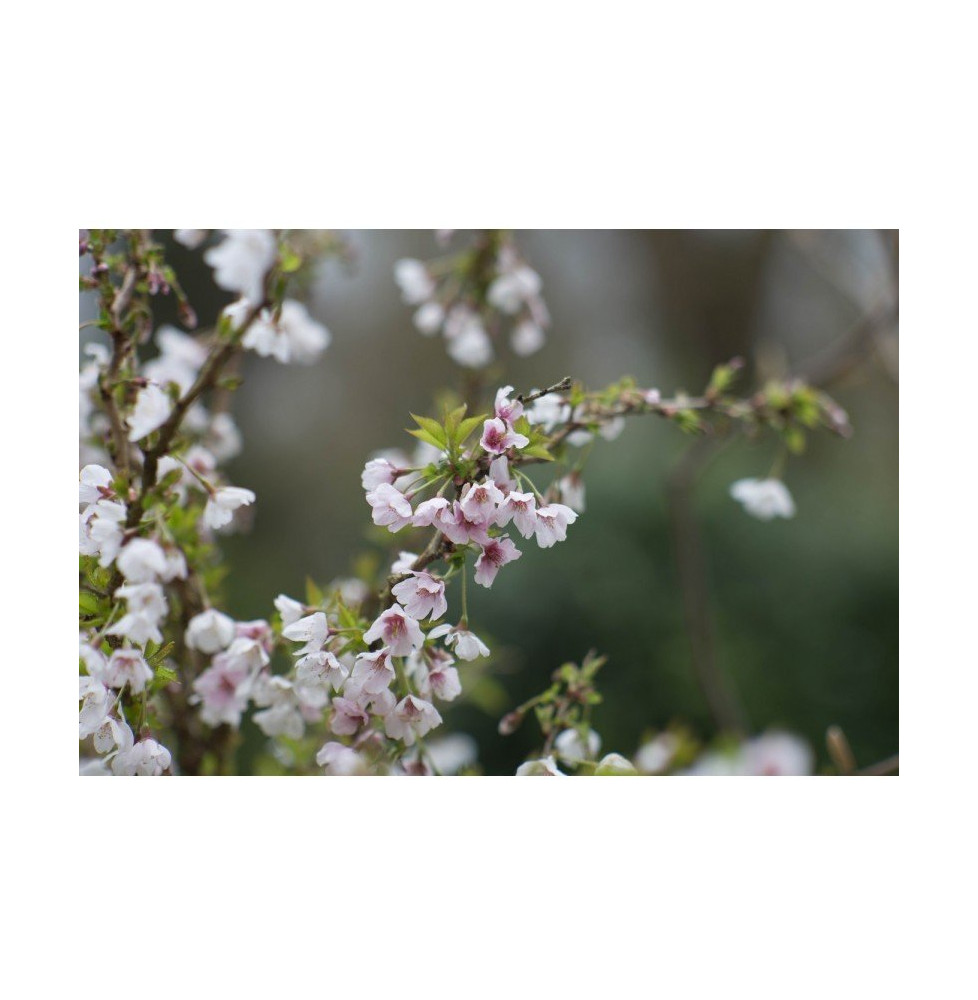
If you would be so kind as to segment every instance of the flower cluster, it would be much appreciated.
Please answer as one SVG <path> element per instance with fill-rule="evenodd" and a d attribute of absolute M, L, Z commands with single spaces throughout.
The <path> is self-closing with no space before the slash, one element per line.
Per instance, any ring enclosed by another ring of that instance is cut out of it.
<path fill-rule="evenodd" d="M 506 386 L 497 391 L 493 416 L 484 421 L 479 447 L 488 467 L 486 474 L 459 487 L 457 499 L 451 500 L 439 494 L 412 507 L 412 501 L 425 484 L 423 479 L 410 481 L 407 494 L 395 485 L 401 471 L 383 460 L 371 460 L 364 470 L 363 480 L 374 523 L 393 532 L 409 527 L 434 527 L 453 548 L 475 547 L 479 553 L 475 563 L 475 582 L 487 588 L 491 587 L 499 570 L 523 555 L 508 534 L 499 531 L 509 525 L 525 539 L 535 538 L 540 548 L 548 548 L 566 539 L 568 526 L 576 520 L 577 514 L 570 506 L 556 502 L 546 503 L 540 494 L 520 491 L 510 472 L 510 463 L 531 441 L 514 426 L 523 414 L 523 403 L 510 397 L 514 387 Z M 461 462 L 479 458 L 478 454 L 464 452 L 458 457 Z M 445 478 L 448 472 L 438 466 L 433 481 Z"/>
<path fill-rule="evenodd" d="M 205 724 L 236 726 L 249 699 L 266 708 L 255 720 L 268 731 L 298 729 L 281 704 L 280 687 L 266 671 L 274 637 L 266 622 L 236 622 L 207 606 L 207 590 L 215 569 L 214 532 L 231 530 L 240 510 L 255 503 L 255 493 L 222 480 L 218 467 L 241 451 L 240 436 L 229 412 L 204 400 L 235 353 L 249 348 L 282 361 L 313 361 L 328 343 L 328 334 L 299 303 L 282 297 L 285 273 L 298 270 L 297 258 L 271 230 L 230 230 L 204 253 L 219 287 L 240 294 L 211 336 L 196 336 L 165 324 L 155 331 L 156 355 L 142 363 L 135 348 L 150 337 L 148 297 L 182 292 L 161 251 L 144 231 L 92 231 L 81 240 L 80 251 L 93 259 L 92 273 L 81 282 L 99 296 L 99 326 L 112 344 L 89 343 L 80 377 L 79 547 L 82 579 L 81 618 L 80 738 L 88 740 L 115 774 L 159 774 L 171 768 L 171 753 L 153 739 L 158 695 L 169 701 L 169 714 L 180 715 L 184 703 L 197 706 Z M 207 231 L 177 231 L 174 238 L 190 248 L 208 239 Z M 213 657 L 206 670 L 186 670 L 201 655 Z M 188 656 L 176 664 L 169 654 L 179 642 Z M 187 306 L 180 312 L 191 329 L 197 321 Z M 109 773 L 105 766 L 92 764 L 89 773 Z M 183 736 L 189 740 L 194 729 L 186 719 Z"/>
<path fill-rule="evenodd" d="M 219 533 L 246 527 L 257 500 L 254 491 L 228 482 L 220 468 L 241 450 L 240 436 L 226 405 L 236 380 L 228 367 L 244 350 L 285 363 L 310 364 L 329 346 L 330 334 L 288 291 L 314 252 L 339 246 L 334 239 L 270 230 L 176 230 L 172 239 L 192 251 L 201 248 L 218 287 L 235 295 L 210 331 L 196 334 L 196 318 L 151 232 L 91 230 L 79 242 L 92 267 L 80 283 L 97 298 L 95 326 L 104 338 L 87 345 L 79 379 L 80 449 L 79 498 L 80 608 L 79 740 L 85 741 L 84 774 L 150 775 L 227 768 L 246 712 L 269 741 L 269 756 L 285 766 L 306 761 L 333 775 L 454 773 L 475 763 L 475 747 L 463 734 L 430 737 L 490 650 L 468 625 L 467 579 L 489 590 L 530 539 L 544 550 L 563 540 L 585 506 L 583 470 L 591 441 L 618 437 L 629 415 L 656 414 L 689 433 L 775 432 L 784 454 L 798 454 L 815 426 L 847 434 L 847 417 L 828 397 L 799 381 L 772 383 L 744 400 L 728 392 L 739 362 L 718 367 L 702 396 L 666 398 L 627 379 L 596 393 L 566 379 L 547 389 L 516 396 L 511 385 L 497 390 L 491 412 L 468 417 L 465 405 L 417 421 L 415 453 L 383 452 L 367 460 L 360 480 L 379 536 L 426 531 L 427 541 L 399 552 L 382 580 L 369 570 L 320 590 L 310 581 L 304 603 L 280 593 L 268 618 L 240 622 L 219 610 Z M 604 659 L 591 655 L 556 670 L 549 688 L 502 719 L 499 732 L 512 732 L 532 708 L 545 737 L 539 754 L 519 767 L 519 775 L 678 773 L 790 774 L 811 772 L 811 751 L 790 734 L 771 733 L 704 752 L 673 731 L 644 742 L 632 759 L 602 751 L 590 710 L 601 701 L 593 680 Z M 523 261 L 506 231 L 488 231 L 470 249 L 431 263 L 399 260 L 395 277 L 422 333 L 443 333 L 453 359 L 470 369 L 487 366 L 504 331 L 517 355 L 539 349 L 549 322 L 538 275 Z M 763 520 L 794 516 L 794 500 L 773 472 L 767 479 L 740 479 L 730 491 L 749 513 Z M 153 325 L 151 299 L 174 295 L 183 329 Z M 556 470 L 542 493 L 525 472 L 535 462 Z M 152 342 L 153 357 L 139 355 Z"/>
<path fill-rule="evenodd" d="M 521 258 L 510 233 L 503 231 L 488 231 L 478 238 L 474 248 L 426 264 L 414 258 L 401 259 L 395 264 L 394 275 L 405 303 L 415 307 L 414 325 L 425 336 L 443 335 L 449 355 L 461 366 L 476 369 L 486 367 L 494 358 L 494 343 L 508 327 L 510 348 L 520 357 L 536 353 L 544 345 L 551 318 L 541 294 L 541 277 Z"/>

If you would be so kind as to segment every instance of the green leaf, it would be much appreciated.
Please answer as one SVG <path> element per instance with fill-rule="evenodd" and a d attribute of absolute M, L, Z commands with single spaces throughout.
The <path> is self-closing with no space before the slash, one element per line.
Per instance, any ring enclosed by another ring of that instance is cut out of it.
<path fill-rule="evenodd" d="M 155 668 L 159 667 L 174 648 L 174 642 L 169 641 L 146 658 L 149 665 Z"/>
<path fill-rule="evenodd" d="M 311 606 L 317 607 L 323 604 L 324 600 L 324 595 L 321 589 L 312 578 L 307 576 L 305 584 L 306 603 Z"/>
<path fill-rule="evenodd" d="M 462 420 L 458 427 L 455 439 L 456 444 L 460 445 L 464 443 L 474 430 L 482 424 L 487 418 L 485 414 L 471 417 Z"/>
<path fill-rule="evenodd" d="M 521 454 L 537 458 L 546 461 L 554 461 L 554 457 L 546 447 L 540 444 L 535 444 L 522 449 Z"/>
<path fill-rule="evenodd" d="M 93 617 L 99 614 L 100 606 L 100 601 L 98 596 L 87 591 L 80 591 L 79 596 L 79 612 L 82 617 Z"/>
<path fill-rule="evenodd" d="M 456 433 L 461 421 L 464 416 L 467 409 L 467 405 L 464 404 L 452 410 L 445 416 L 444 425 L 446 432 L 447 439 L 450 441 L 456 438 Z"/>
<path fill-rule="evenodd" d="M 435 442 L 435 446 L 443 450 L 447 449 L 448 440 L 445 428 L 436 420 L 426 417 L 420 417 L 414 414 L 410 414 L 421 429 L 427 432 Z"/>
<path fill-rule="evenodd" d="M 178 675 L 172 668 L 161 665 L 157 668 L 153 679 L 150 684 L 149 692 L 154 693 L 174 682 L 178 680 Z"/>
<path fill-rule="evenodd" d="M 408 430 L 407 432 L 418 439 L 427 443 L 442 451 L 447 450 L 445 443 L 431 434 L 426 430 Z"/>

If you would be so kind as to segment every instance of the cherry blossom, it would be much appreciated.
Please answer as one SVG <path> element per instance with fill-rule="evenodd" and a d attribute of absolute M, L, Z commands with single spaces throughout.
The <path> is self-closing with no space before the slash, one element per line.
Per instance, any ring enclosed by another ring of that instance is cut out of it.
<path fill-rule="evenodd" d="M 305 608 L 301 603 L 283 594 L 279 594 L 274 601 L 274 605 L 279 612 L 283 627 L 288 626 L 299 620 L 305 614 Z"/>
<path fill-rule="evenodd" d="M 494 357 L 491 340 L 481 320 L 474 315 L 467 318 L 454 335 L 448 338 L 447 349 L 451 358 L 461 366 L 474 369 L 483 368 L 491 362 Z M 449 328 L 446 323 L 446 336 Z"/>
<path fill-rule="evenodd" d="M 551 393 L 536 399 L 525 414 L 529 422 L 534 425 L 539 425 L 545 432 L 549 433 L 560 424 L 564 423 L 570 418 L 571 408 L 569 404 L 558 395 Z"/>
<path fill-rule="evenodd" d="M 136 743 L 130 747 L 120 748 L 112 760 L 112 772 L 117 775 L 142 776 L 158 776 L 171 767 L 171 753 L 154 739 L 148 738 Z"/>
<path fill-rule="evenodd" d="M 402 493 L 394 487 L 386 483 L 382 483 L 366 494 L 366 499 L 372 510 L 372 519 L 375 525 L 387 527 L 389 531 L 393 533 L 412 523 L 413 513 L 410 503 Z"/>
<path fill-rule="evenodd" d="M 481 483 L 468 485 L 463 492 L 460 501 L 460 507 L 467 520 L 473 522 L 488 522 L 495 516 L 497 505 L 503 501 L 503 494 L 491 479 Z"/>
<path fill-rule="evenodd" d="M 296 662 L 296 689 L 318 686 L 322 688 L 331 687 L 336 691 L 340 691 L 350 672 L 348 667 L 329 650 L 322 650 L 305 655 Z"/>
<path fill-rule="evenodd" d="M 418 310 L 414 313 L 413 320 L 415 326 L 424 336 L 433 336 L 441 327 L 445 318 L 445 310 L 440 303 L 433 301 L 423 303 Z"/>
<path fill-rule="evenodd" d="M 560 732 L 555 739 L 553 744 L 557 755 L 563 759 L 569 761 L 592 759 L 597 756 L 601 746 L 601 739 L 598 733 L 590 728 L 587 733 L 586 743 L 577 729 L 565 729 Z"/>
<path fill-rule="evenodd" d="M 516 324 L 510 336 L 510 344 L 515 354 L 522 357 L 527 357 L 540 350 L 546 344 L 546 335 L 541 326 L 531 319 L 525 319 Z"/>
<path fill-rule="evenodd" d="M 366 773 L 366 765 L 358 753 L 354 750 L 338 742 L 328 742 L 317 752 L 315 760 L 317 764 L 325 769 L 326 773 L 335 776 L 348 776 Z"/>
<path fill-rule="evenodd" d="M 121 688 L 127 685 L 133 693 L 138 694 L 144 690 L 146 685 L 153 677 L 153 672 L 139 650 L 130 648 L 116 649 L 109 658 L 104 674 L 104 683 L 110 687 Z"/>
<path fill-rule="evenodd" d="M 409 615 L 420 620 L 430 615 L 431 620 L 437 619 L 446 613 L 448 605 L 445 596 L 445 586 L 444 581 L 431 575 L 428 571 L 413 572 L 411 578 L 400 582 L 392 590 L 393 595 L 400 601 Z"/>
<path fill-rule="evenodd" d="M 516 773 L 517 776 L 567 776 L 558 769 L 556 762 L 553 756 L 549 756 L 545 758 L 528 761 L 518 767 Z"/>
<path fill-rule="evenodd" d="M 233 512 L 242 506 L 250 505 L 255 502 L 256 496 L 254 492 L 244 488 L 230 486 L 218 488 L 210 496 L 204 509 L 203 520 L 206 525 L 213 529 L 219 529 L 229 524 L 233 517 Z"/>
<path fill-rule="evenodd" d="M 391 572 L 396 575 L 405 574 L 411 572 L 414 564 L 418 558 L 418 554 L 411 552 L 402 550 L 392 565 Z M 424 504 L 418 506 L 418 511 L 420 511 Z M 417 510 L 415 516 L 417 518 Z"/>
<path fill-rule="evenodd" d="M 155 338 L 161 354 L 146 363 L 143 370 L 146 377 L 162 386 L 172 382 L 184 393 L 192 386 L 200 369 L 206 360 L 208 352 L 202 343 L 172 326 L 164 325 L 157 330 Z"/>
<path fill-rule="evenodd" d="M 524 406 L 519 400 L 510 400 L 509 395 L 515 390 L 511 384 L 497 389 L 494 405 L 495 416 L 507 423 L 511 424 L 523 414 Z"/>
<path fill-rule="evenodd" d="M 412 695 L 408 695 L 400 701 L 385 719 L 385 731 L 390 738 L 402 740 L 409 747 L 420 737 L 442 723 L 442 717 L 435 707 L 429 702 Z"/>
<path fill-rule="evenodd" d="M 763 479 L 747 478 L 735 482 L 730 489 L 730 495 L 742 504 L 747 513 L 763 521 L 769 521 L 776 517 L 791 518 L 795 515 L 795 505 L 790 493 L 784 483 L 777 479 Z"/>
<path fill-rule="evenodd" d="M 362 726 L 366 726 L 369 722 L 369 714 L 356 701 L 339 696 L 332 699 L 333 711 L 330 720 L 330 727 L 336 735 L 354 735 Z"/>
<path fill-rule="evenodd" d="M 121 547 L 123 539 L 123 527 L 126 516 L 126 509 L 124 505 L 110 500 L 99 500 L 80 516 L 80 552 L 89 555 L 99 555 L 99 562 L 102 567 L 108 567 L 115 559 Z"/>
<path fill-rule="evenodd" d="M 443 701 L 451 701 L 458 697 L 462 691 L 458 670 L 452 665 L 454 661 L 448 654 L 440 651 L 432 651 L 425 681 L 425 686 L 436 697 Z"/>
<path fill-rule="evenodd" d="M 813 765 L 813 756 L 810 747 L 802 740 L 788 733 L 771 731 L 748 741 L 743 747 L 741 756 L 742 772 L 749 775 L 772 776 L 811 775 Z"/>
<path fill-rule="evenodd" d="M 585 487 L 580 474 L 573 472 L 557 481 L 557 485 L 561 499 L 564 503 L 577 513 L 583 513 L 585 509 Z"/>
<path fill-rule="evenodd" d="M 566 540 L 567 527 L 577 519 L 577 514 L 568 506 L 558 503 L 554 503 L 537 509 L 536 514 L 536 534 L 537 542 L 540 548 L 548 548 L 552 546 L 558 541 Z"/>
<path fill-rule="evenodd" d="M 116 559 L 117 567 L 129 583 L 143 583 L 155 580 L 165 575 L 168 568 L 167 558 L 159 544 L 152 540 L 141 538 L 133 538 L 122 547 Z"/>
<path fill-rule="evenodd" d="M 522 448 L 529 444 L 529 438 L 516 432 L 503 420 L 499 418 L 491 418 L 485 422 L 483 434 L 480 443 L 485 451 L 494 454 L 502 454 L 510 448 Z"/>
<path fill-rule="evenodd" d="M 452 511 L 452 504 L 446 499 L 442 497 L 434 497 L 419 504 L 415 511 L 412 522 L 415 527 L 421 527 L 435 525 L 440 527 L 443 521 L 453 523 L 454 519 Z"/>
<path fill-rule="evenodd" d="M 409 258 L 404 258 L 397 261 L 394 268 L 394 277 L 401 291 L 402 297 L 405 303 L 415 305 L 420 303 L 431 297 L 435 290 L 435 284 L 423 263 L 417 259 Z"/>
<path fill-rule="evenodd" d="M 304 655 L 319 651 L 322 647 L 330 632 L 326 615 L 322 612 L 316 612 L 311 615 L 305 616 L 285 626 L 282 630 L 283 637 L 292 641 L 306 643 L 299 651 L 297 655 Z"/>
<path fill-rule="evenodd" d="M 295 362 L 307 365 L 315 362 L 330 343 L 331 336 L 326 327 L 311 317 L 303 304 L 294 300 L 287 300 L 282 303 L 278 316 L 267 309 L 263 310 L 252 323 L 242 339 L 243 346 L 252 349 L 261 356 L 273 357 L 281 363 Z"/>
<path fill-rule="evenodd" d="M 383 612 L 363 635 L 363 641 L 369 644 L 381 638 L 388 648 L 392 656 L 406 656 L 414 649 L 420 647 L 424 641 L 424 636 L 417 622 L 412 616 L 408 615 L 400 604 L 394 603 L 390 608 Z"/>
<path fill-rule="evenodd" d="M 293 739 L 301 739 L 305 730 L 305 724 L 301 710 L 290 684 L 287 688 L 283 687 L 276 695 L 275 699 L 271 705 L 254 714 L 253 720 L 266 736 L 273 737 L 283 736 Z"/>
<path fill-rule="evenodd" d="M 375 491 L 381 484 L 393 485 L 401 470 L 386 458 L 378 457 L 367 462 L 361 475 L 361 485 L 365 491 Z"/>
<path fill-rule="evenodd" d="M 490 520 L 486 518 L 471 519 L 466 516 L 459 502 L 455 501 L 450 511 L 443 508 L 438 515 L 437 525 L 442 532 L 449 540 L 458 545 L 463 545 L 471 542 L 475 542 L 481 545 L 488 545 L 490 540 L 489 535 Z"/>
<path fill-rule="evenodd" d="M 235 728 L 239 726 L 242 713 L 247 706 L 252 686 L 253 672 L 247 663 L 223 653 L 214 656 L 211 666 L 201 673 L 192 684 L 197 700 L 202 706 L 200 715 L 204 722 L 212 726 L 227 724 Z"/>
<path fill-rule="evenodd" d="M 132 412 L 129 417 L 129 441 L 137 442 L 164 424 L 171 414 L 172 405 L 169 397 L 156 383 L 151 383 L 139 391 Z"/>
<path fill-rule="evenodd" d="M 167 613 L 167 603 L 161 586 L 156 583 L 125 584 L 115 591 L 115 597 L 125 599 L 127 603 L 127 613 L 116 623 L 107 630 L 108 634 L 129 638 L 135 644 L 141 646 L 151 640 L 157 643 L 163 643 L 163 637 L 158 625 Z"/>
<path fill-rule="evenodd" d="M 662 733 L 646 742 L 639 748 L 634 757 L 635 764 L 639 771 L 646 774 L 658 774 L 664 772 L 670 765 L 679 747 L 679 740 L 672 733 Z"/>
<path fill-rule="evenodd" d="M 490 650 L 475 634 L 460 625 L 455 627 L 445 624 L 431 630 L 428 634 L 431 639 L 445 637 L 445 645 L 450 647 L 454 645 L 454 650 L 459 659 L 469 661 L 490 655 Z"/>
<path fill-rule="evenodd" d="M 234 638 L 234 621 L 227 615 L 214 609 L 208 609 L 192 617 L 185 632 L 185 642 L 191 648 L 210 655 L 226 649 Z"/>
<path fill-rule="evenodd" d="M 598 761 L 594 772 L 596 776 L 632 776 L 638 773 L 634 764 L 622 755 L 615 752 L 606 755 Z"/>
<path fill-rule="evenodd" d="M 489 477 L 504 494 L 508 493 L 517 487 L 516 480 L 511 478 L 509 468 L 508 459 L 505 454 L 494 458 L 489 467 Z"/>
<path fill-rule="evenodd" d="M 462 768 L 469 767 L 476 762 L 478 755 L 478 748 L 474 739 L 465 733 L 452 733 L 441 737 L 436 737 L 425 743 L 425 753 L 438 773 L 444 775 L 457 774 Z"/>
<path fill-rule="evenodd" d="M 204 229 L 175 229 L 173 235 L 175 241 L 192 250 L 200 246 L 207 237 L 208 230 Z"/>
<path fill-rule="evenodd" d="M 490 588 L 500 568 L 508 563 L 520 558 L 522 553 L 508 537 L 505 535 L 498 538 L 491 539 L 488 545 L 484 546 L 481 553 L 476 561 L 474 578 L 475 582 L 485 587 Z"/>
<path fill-rule="evenodd" d="M 352 687 L 367 694 L 379 694 L 388 688 L 395 679 L 396 674 L 391 661 L 391 650 L 384 648 L 378 651 L 361 653 L 356 659 L 351 676 Z"/>
<path fill-rule="evenodd" d="M 517 529 L 524 538 L 530 538 L 536 530 L 537 519 L 536 510 L 536 501 L 533 493 L 522 493 L 515 491 L 511 491 L 498 508 L 495 519 L 496 525 L 505 526 L 512 520 Z"/>
<path fill-rule="evenodd" d="M 204 261 L 214 269 L 214 281 L 219 287 L 240 294 L 251 303 L 260 303 L 264 297 L 264 279 L 277 259 L 277 247 L 275 237 L 271 230 L 263 229 L 246 230 L 227 230 L 224 240 L 220 244 L 205 251 Z"/>
<path fill-rule="evenodd" d="M 86 505 L 86 512 L 100 500 L 113 498 L 114 494 L 111 488 L 112 476 L 108 469 L 96 464 L 91 464 L 84 467 L 79 474 L 79 505 Z"/>

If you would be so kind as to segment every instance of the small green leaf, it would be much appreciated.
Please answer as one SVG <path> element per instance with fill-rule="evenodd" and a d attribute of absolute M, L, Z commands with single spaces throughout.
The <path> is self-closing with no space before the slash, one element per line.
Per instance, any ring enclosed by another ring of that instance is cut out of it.
<path fill-rule="evenodd" d="M 324 595 L 321 589 L 312 578 L 307 576 L 305 583 L 306 604 L 316 607 L 321 606 L 324 600 Z"/>
<path fill-rule="evenodd" d="M 476 428 L 483 424 L 486 419 L 486 414 L 467 418 L 459 423 L 455 439 L 457 445 L 462 445 Z"/>
<path fill-rule="evenodd" d="M 408 430 L 407 433 L 424 442 L 429 444 L 441 451 L 447 450 L 445 444 L 426 430 L 422 429 L 420 430 Z"/>
<path fill-rule="evenodd" d="M 414 414 L 410 414 L 421 429 L 427 432 L 436 443 L 435 446 L 443 450 L 447 448 L 448 441 L 445 429 L 438 421 L 427 417 L 420 417 Z"/>

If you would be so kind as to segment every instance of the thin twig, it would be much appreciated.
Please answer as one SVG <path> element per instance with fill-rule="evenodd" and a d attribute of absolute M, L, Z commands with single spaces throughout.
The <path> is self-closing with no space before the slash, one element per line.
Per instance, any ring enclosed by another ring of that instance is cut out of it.
<path fill-rule="evenodd" d="M 697 478 L 717 452 L 716 438 L 704 437 L 692 445 L 672 471 L 667 484 L 668 499 L 687 635 L 689 640 L 693 670 L 716 724 L 722 729 L 732 732 L 745 732 L 747 727 L 744 709 L 731 682 L 718 665 L 716 657 L 714 629 L 710 607 L 709 587 L 702 535 L 692 508 L 692 493 Z"/>

